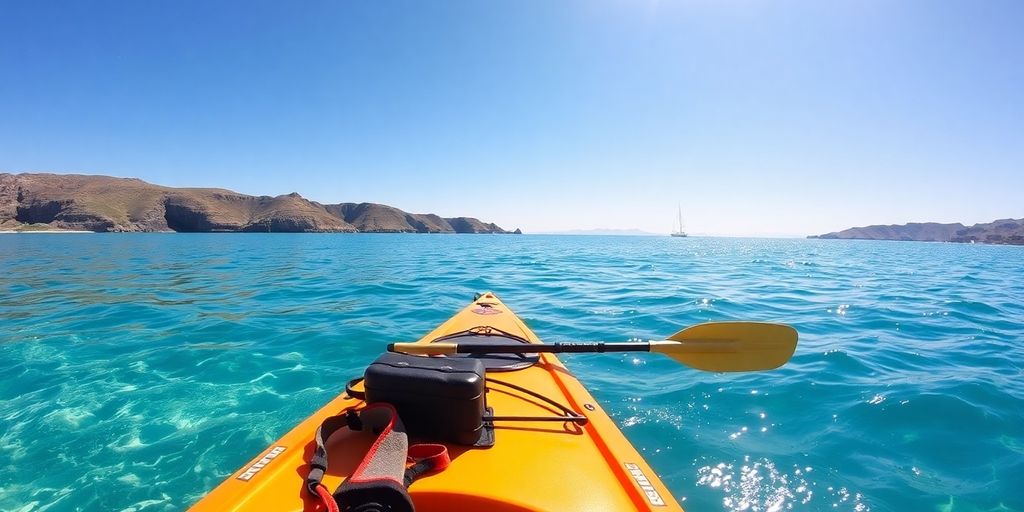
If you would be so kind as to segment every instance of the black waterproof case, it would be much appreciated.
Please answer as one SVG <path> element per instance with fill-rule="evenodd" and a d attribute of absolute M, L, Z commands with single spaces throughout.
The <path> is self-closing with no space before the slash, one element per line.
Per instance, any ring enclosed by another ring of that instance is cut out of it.
<path fill-rule="evenodd" d="M 490 446 L 494 444 L 493 425 L 483 420 L 486 411 L 485 367 L 481 361 L 471 358 L 427 357 L 388 352 L 383 354 L 367 367 L 364 374 L 365 399 L 367 403 L 386 402 L 395 407 L 410 436 L 473 446 Z"/>

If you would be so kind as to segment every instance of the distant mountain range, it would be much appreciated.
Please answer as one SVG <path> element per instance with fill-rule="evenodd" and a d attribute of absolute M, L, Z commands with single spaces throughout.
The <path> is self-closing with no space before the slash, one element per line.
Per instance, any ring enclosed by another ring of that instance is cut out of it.
<path fill-rule="evenodd" d="M 807 238 L 924 241 L 1001 244 L 1024 245 L 1024 219 L 1002 219 L 987 223 L 981 223 L 968 227 L 959 223 L 948 224 L 936 223 L 910 223 L 903 225 L 875 225 L 864 227 L 857 227 L 821 235 L 810 236 Z"/>
<path fill-rule="evenodd" d="M 474 233 L 508 233 L 497 225 L 469 217 L 443 218 L 434 214 L 412 214 L 387 205 L 369 203 L 323 204 L 305 199 L 296 193 L 277 196 L 251 196 L 223 189 L 201 188 L 173 188 L 151 184 L 138 179 L 90 175 L 26 174 L 0 173 L 0 230 L 77 230 L 101 232 L 295 232 Z"/>

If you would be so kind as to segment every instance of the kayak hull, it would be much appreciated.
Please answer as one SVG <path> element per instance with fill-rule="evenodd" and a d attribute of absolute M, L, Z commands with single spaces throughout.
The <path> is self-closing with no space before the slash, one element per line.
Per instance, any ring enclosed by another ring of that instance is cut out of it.
<path fill-rule="evenodd" d="M 420 478 L 408 490 L 419 512 L 448 510 L 539 511 L 614 511 L 637 510 L 681 511 L 681 506 L 586 389 L 553 354 L 539 354 L 539 362 L 528 368 L 494 374 L 496 378 L 541 394 L 587 416 L 587 424 L 535 421 L 495 423 L 495 445 L 485 449 L 448 444 L 451 463 L 445 471 Z M 269 510 L 296 511 L 322 510 L 318 499 L 307 495 L 303 485 L 314 446 L 313 435 L 324 419 L 364 403 L 342 393 L 252 459 L 192 507 L 194 512 Z M 531 343 L 541 343 L 537 336 L 493 294 L 487 292 L 418 342 L 427 343 L 441 337 L 479 327 L 491 327 L 523 338 Z M 332 491 L 355 469 L 372 443 L 372 437 L 344 429 L 329 440 L 330 460 L 324 483 Z M 502 386 L 488 386 L 487 401 L 496 416 L 550 416 L 562 412 L 528 395 Z"/>

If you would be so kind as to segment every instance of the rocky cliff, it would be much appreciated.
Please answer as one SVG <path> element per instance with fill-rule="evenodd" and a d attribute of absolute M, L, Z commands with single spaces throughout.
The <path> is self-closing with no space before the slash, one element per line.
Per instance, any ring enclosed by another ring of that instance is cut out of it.
<path fill-rule="evenodd" d="M 163 187 L 136 179 L 89 175 L 11 174 L 0 173 L 0 230 L 49 229 L 118 232 L 176 231 L 181 232 L 407 232 L 430 233 L 507 233 L 495 224 L 467 217 L 445 218 L 432 214 L 411 214 L 390 206 L 368 203 L 322 204 L 304 199 L 297 193 L 273 197 L 245 195 L 222 189 Z"/>
<path fill-rule="evenodd" d="M 1005 244 L 1024 245 L 1024 219 L 1002 219 L 987 223 L 981 223 L 968 227 L 958 223 L 949 224 L 931 223 L 911 223 L 903 225 L 876 225 L 852 228 L 846 230 L 807 237 L 811 238 L 836 239 L 894 240 L 915 241 L 935 241 L 944 242 Z"/>

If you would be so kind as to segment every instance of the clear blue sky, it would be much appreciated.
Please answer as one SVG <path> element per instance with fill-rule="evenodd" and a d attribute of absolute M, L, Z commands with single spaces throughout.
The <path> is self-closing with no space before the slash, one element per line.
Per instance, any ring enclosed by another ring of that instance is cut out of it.
<path fill-rule="evenodd" d="M 133 176 L 164 185 L 224 187 L 251 194 L 297 193 L 320 202 L 373 201 L 417 212 L 475 216 L 531 231 L 583 228 L 632 228 L 668 232 L 680 202 L 692 233 L 805 235 L 867 224 L 916 221 L 981 222 L 1024 213 L 1024 1 L 1005 1 L 599 1 L 323 2 L 189 1 L 56 2 L 0 0 L 0 171 L 51 171 Z"/>

